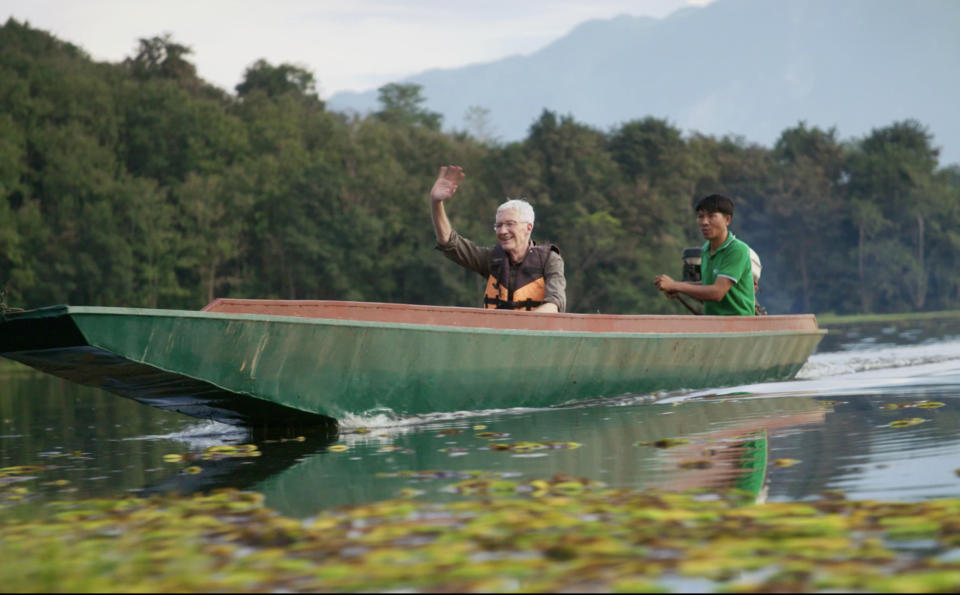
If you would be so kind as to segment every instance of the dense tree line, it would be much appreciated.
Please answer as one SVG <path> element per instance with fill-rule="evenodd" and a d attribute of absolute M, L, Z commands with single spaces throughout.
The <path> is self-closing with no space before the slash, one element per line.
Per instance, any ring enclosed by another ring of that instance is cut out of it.
<path fill-rule="evenodd" d="M 545 110 L 521 142 L 497 144 L 484 129 L 484 109 L 471 109 L 469 130 L 445 131 L 415 85 L 390 84 L 380 89 L 380 111 L 365 116 L 329 111 L 317 95 L 314 75 L 292 64 L 253 63 L 232 95 L 199 79 L 188 48 L 165 36 L 142 40 L 132 56 L 120 64 L 95 62 L 78 47 L 11 19 L 0 30 L 0 215 L 0 278 L 10 304 L 29 307 L 58 303 L 198 309 L 214 297 L 363 300 L 429 304 L 478 305 L 482 280 L 436 254 L 426 195 L 441 164 L 460 163 L 469 175 L 448 208 L 455 228 L 479 242 L 493 244 L 493 210 L 507 197 L 526 197 L 538 209 L 534 238 L 556 242 L 566 258 L 570 311 L 621 313 L 682 313 L 678 304 L 662 298 L 651 283 L 656 272 L 679 274 L 681 249 L 701 243 L 690 206 L 696 198 L 718 191 L 732 196 L 738 206 L 732 229 L 760 253 L 765 263 L 760 298 L 772 313 L 913 311 L 960 307 L 960 168 L 940 166 L 932 138 L 920 121 L 904 120 L 876 129 L 863 138 L 840 140 L 835 132 L 801 124 L 784 131 L 771 149 L 731 137 L 685 134 L 666 121 L 648 116 L 604 132 Z"/>

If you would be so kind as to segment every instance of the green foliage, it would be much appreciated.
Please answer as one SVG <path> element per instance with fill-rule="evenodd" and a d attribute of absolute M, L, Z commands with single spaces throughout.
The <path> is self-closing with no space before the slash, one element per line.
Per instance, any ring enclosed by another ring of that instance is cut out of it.
<path fill-rule="evenodd" d="M 771 149 L 735 138 L 685 134 L 667 121 L 648 116 L 603 132 L 545 109 L 521 143 L 497 144 L 482 106 L 467 110 L 468 132 L 444 132 L 440 115 L 429 110 L 420 85 L 393 83 L 380 88 L 380 109 L 366 117 L 331 113 L 317 96 L 315 75 L 301 67 L 258 60 L 247 69 L 234 97 L 198 79 L 189 48 L 166 35 L 141 39 L 132 56 L 120 64 L 96 63 L 77 47 L 11 19 L 0 30 L 0 277 L 12 306 L 60 303 L 197 308 L 217 297 L 363 300 L 477 306 L 484 281 L 435 253 L 426 195 L 440 165 L 462 164 L 468 176 L 447 209 L 457 231 L 486 246 L 496 241 L 490 228 L 496 206 L 508 198 L 526 197 L 536 208 L 535 240 L 557 243 L 564 255 L 570 312 L 683 313 L 678 303 L 661 298 L 651 281 L 661 271 L 679 277 L 681 249 L 702 243 L 691 207 L 695 199 L 717 191 L 735 198 L 734 232 L 758 251 L 764 263 L 760 300 L 770 312 L 882 313 L 960 308 L 960 169 L 940 167 L 932 137 L 920 122 L 905 119 L 848 142 L 802 122 L 784 131 Z"/>
<path fill-rule="evenodd" d="M 378 88 L 378 100 L 381 105 L 381 110 L 374 115 L 378 118 L 388 123 L 397 125 L 414 126 L 419 125 L 435 130 L 439 130 L 442 120 L 441 114 L 427 110 L 421 105 L 427 100 L 422 94 L 422 85 L 391 83 Z"/>
<path fill-rule="evenodd" d="M 244 76 L 244 81 L 235 87 L 239 97 L 245 97 L 255 92 L 260 91 L 271 97 L 276 97 L 284 94 L 291 93 L 311 100 L 322 106 L 316 94 L 316 82 L 313 73 L 300 67 L 286 63 L 277 66 L 273 66 L 261 58 L 247 69 Z"/>
<path fill-rule="evenodd" d="M 190 48 L 172 40 L 170 33 L 166 35 L 140 39 L 136 55 L 126 60 L 125 64 L 130 70 L 134 77 L 139 79 L 160 78 L 176 80 L 190 80 L 196 78 L 196 67 L 186 59 L 192 52 Z"/>

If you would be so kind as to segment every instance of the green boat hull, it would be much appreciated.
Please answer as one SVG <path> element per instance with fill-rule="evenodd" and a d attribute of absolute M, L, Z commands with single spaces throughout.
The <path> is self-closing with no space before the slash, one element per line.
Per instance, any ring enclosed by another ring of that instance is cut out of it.
<path fill-rule="evenodd" d="M 5 315 L 0 325 L 0 354 L 49 373 L 153 405 L 198 417 L 245 425 L 301 425 L 381 412 L 402 415 L 441 412 L 553 406 L 579 400 L 674 389 L 716 387 L 793 378 L 825 333 L 817 328 L 736 332 L 610 332 L 500 328 L 220 312 L 59 306 Z"/>

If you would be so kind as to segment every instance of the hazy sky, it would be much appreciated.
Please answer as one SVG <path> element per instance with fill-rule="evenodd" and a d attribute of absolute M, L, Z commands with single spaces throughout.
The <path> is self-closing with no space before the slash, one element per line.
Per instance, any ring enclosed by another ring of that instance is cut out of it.
<path fill-rule="evenodd" d="M 83 48 L 95 59 L 117 62 L 132 54 L 140 38 L 170 33 L 175 41 L 193 48 L 192 62 L 197 66 L 199 76 L 232 92 L 248 66 L 262 57 L 275 65 L 288 61 L 314 72 L 323 98 L 342 90 L 366 90 L 432 68 L 455 67 L 534 51 L 563 35 L 582 21 L 625 14 L 661 18 L 686 5 L 705 5 L 712 0 L 487 0 L 483 2 L 452 0 L 164 0 L 2 0 L 0 16 L 16 18 Z"/>

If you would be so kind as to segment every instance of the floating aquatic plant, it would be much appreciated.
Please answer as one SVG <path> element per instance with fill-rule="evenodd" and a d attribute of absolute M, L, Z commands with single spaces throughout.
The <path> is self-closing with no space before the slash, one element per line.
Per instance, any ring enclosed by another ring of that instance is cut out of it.
<path fill-rule="evenodd" d="M 776 467 L 790 467 L 798 464 L 802 461 L 796 459 L 788 458 L 778 458 L 771 463 Z"/>
<path fill-rule="evenodd" d="M 500 432 L 491 432 L 480 432 L 476 434 L 476 437 L 490 440 L 491 439 L 500 439 L 504 438 L 509 437 L 510 433 Z"/>
<path fill-rule="evenodd" d="M 524 442 L 506 443 L 490 443 L 487 448 L 492 451 L 508 451 L 516 453 L 528 453 L 532 451 L 547 450 L 569 450 L 578 448 L 582 446 L 581 443 L 560 441 L 530 442 L 522 441 Z"/>
<path fill-rule="evenodd" d="M 925 422 L 926 420 L 922 418 L 907 418 L 905 419 L 897 420 L 889 423 L 889 426 L 895 428 L 903 428 L 918 425 Z"/>
<path fill-rule="evenodd" d="M 884 409 L 891 410 L 910 408 L 918 408 L 931 409 L 945 406 L 945 403 L 934 401 L 925 401 L 894 403 L 887 403 L 880 406 Z"/>
<path fill-rule="evenodd" d="M 465 478 L 450 486 L 464 497 L 445 503 L 419 501 L 420 491 L 406 487 L 397 499 L 324 511 L 306 520 L 289 518 L 266 508 L 261 494 L 228 490 L 198 496 L 76 500 L 47 503 L 43 518 L 24 518 L 6 496 L 25 488 L 18 485 L 0 486 L 0 548 L 3 552 L 0 580 L 7 592 L 223 592 L 464 592 L 665 591 L 695 588 L 728 592 L 956 592 L 960 586 L 960 560 L 949 554 L 960 545 L 960 499 L 901 502 L 852 501 L 835 491 L 813 501 L 754 504 L 754 495 L 744 492 L 667 492 L 609 489 L 591 480 L 560 475 L 524 481 L 493 477 Z"/>

